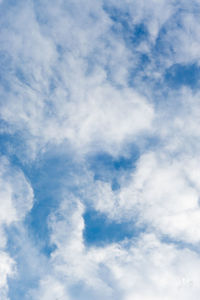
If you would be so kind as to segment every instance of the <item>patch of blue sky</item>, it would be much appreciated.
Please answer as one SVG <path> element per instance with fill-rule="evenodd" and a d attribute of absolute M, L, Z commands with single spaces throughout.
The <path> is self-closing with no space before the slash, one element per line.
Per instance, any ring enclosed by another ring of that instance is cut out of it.
<path fill-rule="evenodd" d="M 137 226 L 137 219 L 135 215 L 135 220 L 127 221 L 123 221 L 119 222 L 111 220 L 104 214 L 99 212 L 92 209 L 87 209 L 84 215 L 84 219 L 85 225 L 84 236 L 85 244 L 89 246 L 104 246 L 111 243 L 115 243 L 123 241 L 129 239 L 136 238 L 145 230 L 145 226 Z"/>
<path fill-rule="evenodd" d="M 151 60 L 149 55 L 143 51 L 139 50 L 140 44 L 145 41 L 149 43 L 149 34 L 147 26 L 143 20 L 139 22 L 135 22 L 133 18 L 130 14 L 128 10 L 124 9 L 124 11 L 111 7 L 108 3 L 104 8 L 113 22 L 111 29 L 113 34 L 117 36 L 117 38 L 123 40 L 126 46 L 130 51 L 134 53 L 133 61 L 128 67 L 128 84 L 137 88 L 137 84 L 135 86 L 133 80 L 142 73 L 143 73 L 145 68 L 150 64 Z M 136 56 L 137 54 L 137 62 L 136 60 Z"/>
<path fill-rule="evenodd" d="M 184 87 L 190 88 L 191 90 L 196 91 L 200 88 L 200 67 L 196 63 L 180 64 L 176 63 L 166 69 L 162 70 L 162 66 L 159 71 L 163 72 L 162 76 L 157 80 L 153 80 L 149 83 L 151 87 L 152 98 L 154 99 L 154 105 L 156 109 L 161 105 L 162 109 L 164 104 L 166 110 L 168 109 L 173 110 L 180 105 L 179 101 L 173 102 L 175 101 L 170 100 L 170 94 L 172 91 L 176 91 Z M 147 77 L 146 81 L 147 80 L 149 82 Z"/>
<path fill-rule="evenodd" d="M 177 249 L 188 249 L 197 253 L 198 255 L 200 252 L 200 243 L 192 243 L 191 241 L 191 243 L 183 241 L 179 239 L 170 237 L 167 235 L 162 234 L 164 235 L 160 236 L 160 240 L 164 243 L 168 244 L 172 244 L 172 245 L 177 247 Z"/>
<path fill-rule="evenodd" d="M 104 152 L 100 152 L 93 155 L 90 155 L 87 159 L 87 163 L 89 167 L 89 169 L 93 172 L 94 176 L 94 180 L 100 180 L 106 182 L 110 182 L 113 190 L 119 189 L 120 185 L 119 180 L 121 176 L 125 174 L 128 175 L 132 172 L 135 167 L 135 163 L 136 163 L 140 155 L 139 149 L 136 145 L 132 145 L 132 147 L 130 151 L 128 156 L 124 156 L 114 157 L 108 153 Z"/>
<path fill-rule="evenodd" d="M 132 22 L 132 17 L 126 12 L 122 13 L 122 12 L 115 9 L 108 9 L 107 12 L 108 12 L 110 17 L 113 22 L 112 29 L 113 33 L 117 35 L 122 39 L 123 39 L 125 43 L 129 48 L 129 49 L 133 48 L 134 52 L 136 50 L 137 52 L 137 47 L 144 41 L 149 39 L 149 33 L 147 28 L 145 24 L 141 22 L 137 23 Z"/>
<path fill-rule="evenodd" d="M 52 149 L 43 156 L 42 155 L 35 161 L 23 161 L 23 156 L 25 156 L 26 148 L 23 142 L 23 138 L 19 133 L 14 135 L 4 134 L 0 135 L 0 154 L 8 157 L 13 166 L 21 169 L 24 173 L 27 179 L 29 180 L 34 191 L 34 206 L 26 218 L 25 223 L 30 234 L 40 247 L 41 251 L 48 256 L 53 249 L 49 242 L 48 216 L 53 210 L 57 208 L 63 196 L 62 193 L 63 189 L 73 193 L 74 194 L 78 193 L 78 187 L 75 183 L 75 178 L 81 174 L 80 166 L 77 165 L 67 153 L 63 154 L 62 150 Z"/>
<path fill-rule="evenodd" d="M 13 165 L 19 167 L 23 167 L 23 160 L 26 155 L 27 150 L 26 147 L 26 143 L 24 143 L 23 135 L 19 132 L 13 134 L 8 132 L 11 131 L 12 133 L 12 126 L 9 126 L 5 121 L 1 120 L 0 121 L 0 126 L 3 132 L 0 135 L 0 153 L 1 155 L 5 155 Z"/>
<path fill-rule="evenodd" d="M 173 89 L 181 88 L 182 86 L 186 86 L 192 89 L 195 89 L 200 87 L 200 67 L 196 64 L 185 64 L 187 65 L 179 64 L 175 64 L 173 65 L 167 69 L 165 75 L 165 81 L 168 86 Z"/>
<path fill-rule="evenodd" d="M 106 11 L 113 22 L 112 29 L 113 33 L 114 33 L 120 36 L 120 38 L 123 38 L 127 46 L 131 46 L 134 47 L 134 51 L 140 44 L 140 43 L 144 41 L 149 39 L 149 34 L 148 29 L 143 21 L 137 22 L 135 22 L 133 18 L 128 11 L 122 11 L 116 8 L 105 6 L 105 11 Z"/>
<path fill-rule="evenodd" d="M 76 164 L 72 159 L 71 156 L 58 152 L 54 148 L 55 152 L 48 153 L 43 157 L 36 163 L 30 167 L 26 167 L 24 171 L 26 175 L 30 181 L 34 191 L 35 197 L 35 202 L 33 207 L 31 211 L 28 215 L 26 219 L 26 223 L 28 227 L 32 233 L 35 239 L 38 239 L 38 241 L 42 246 L 43 250 L 46 255 L 49 255 L 53 249 L 49 242 L 49 237 L 48 218 L 51 213 L 59 206 L 60 201 L 62 201 L 63 197 L 67 195 L 66 193 L 73 193 L 74 195 L 78 195 L 80 187 L 76 183 L 76 179 L 82 172 L 81 167 Z"/>

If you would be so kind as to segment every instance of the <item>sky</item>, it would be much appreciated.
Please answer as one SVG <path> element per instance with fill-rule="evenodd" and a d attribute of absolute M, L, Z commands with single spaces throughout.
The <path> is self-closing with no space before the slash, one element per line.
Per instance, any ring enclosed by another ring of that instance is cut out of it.
<path fill-rule="evenodd" d="M 0 300 L 198 300 L 200 292 L 200 86 L 200 4 L 197 0 L 186 1 L 168 0 L 84 0 L 0 0 Z"/>

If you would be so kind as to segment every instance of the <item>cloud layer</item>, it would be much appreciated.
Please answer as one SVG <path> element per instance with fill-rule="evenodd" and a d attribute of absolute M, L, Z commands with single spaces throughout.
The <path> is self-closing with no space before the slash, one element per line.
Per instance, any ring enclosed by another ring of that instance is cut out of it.
<path fill-rule="evenodd" d="M 54 1 L 4 1 L 0 2 L 0 61 L 1 65 L 0 76 L 0 165 L 0 298 L 4 300 L 12 299 L 73 300 L 113 299 L 126 300 L 174 299 L 197 300 L 199 292 L 199 248 L 200 236 L 199 232 L 200 218 L 199 197 L 200 191 L 199 150 L 200 146 L 199 125 L 199 55 L 200 51 L 198 1 L 154 1 L 79 1 L 62 0 Z M 95 215 L 102 221 L 101 227 L 110 228 L 108 224 L 116 224 L 121 233 L 119 240 L 106 239 L 97 244 L 92 240 L 87 244 L 85 230 L 97 230 L 95 226 Z M 94 212 L 88 228 L 87 212 Z"/>

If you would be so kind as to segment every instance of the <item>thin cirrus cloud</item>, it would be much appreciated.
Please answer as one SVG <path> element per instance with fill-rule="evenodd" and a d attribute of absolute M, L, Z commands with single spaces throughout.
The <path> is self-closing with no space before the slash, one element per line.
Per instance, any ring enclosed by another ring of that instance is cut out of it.
<path fill-rule="evenodd" d="M 0 1 L 0 64 L 0 147 L 1 162 L 0 181 L 0 298 L 4 300 L 13 299 L 71 300 L 116 299 L 120 300 L 181 299 L 199 299 L 199 248 L 200 236 L 198 231 L 200 212 L 199 208 L 200 178 L 199 167 L 199 51 L 200 47 L 199 30 L 199 1 L 163 1 L 69 1 L 4 1 Z"/>

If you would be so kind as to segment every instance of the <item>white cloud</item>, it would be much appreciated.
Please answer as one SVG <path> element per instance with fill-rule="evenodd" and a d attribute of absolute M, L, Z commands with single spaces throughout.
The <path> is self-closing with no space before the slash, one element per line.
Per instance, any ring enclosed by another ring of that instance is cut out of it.
<path fill-rule="evenodd" d="M 195 244 L 200 241 L 199 182 L 200 174 L 198 169 L 199 155 L 199 93 L 185 89 L 159 97 L 159 104 L 153 99 L 154 91 L 151 85 L 146 86 L 145 76 L 153 80 L 160 78 L 163 85 L 165 69 L 175 63 L 199 63 L 198 19 L 192 14 L 180 13 L 178 20 L 177 13 L 181 7 L 174 1 L 153 1 L 123 1 L 115 3 L 111 0 L 109 5 L 126 12 L 127 32 L 131 35 L 135 25 L 145 24 L 149 34 L 147 39 L 137 45 L 131 44 L 123 35 L 123 29 L 121 24 L 114 33 L 114 22 L 103 8 L 105 3 L 98 1 L 77 2 L 63 1 L 45 1 L 37 6 L 30 2 L 17 5 L 7 10 L 1 22 L 0 53 L 4 60 L 1 93 L 1 119 L 7 123 L 7 133 L 19 133 L 24 143 L 29 158 L 36 158 L 39 151 L 45 151 L 45 147 L 50 144 L 56 145 L 67 141 L 74 150 L 74 156 L 87 154 L 93 151 L 104 151 L 116 156 L 123 153 L 125 146 L 130 143 L 138 143 L 141 148 L 141 156 L 137 163 L 130 180 L 123 181 L 119 190 L 113 191 L 110 184 L 101 181 L 91 182 L 91 177 L 85 184 L 83 193 L 97 210 L 118 221 L 137 219 L 138 223 L 145 223 L 154 234 L 141 235 L 137 242 L 112 244 L 103 248 L 87 248 L 84 244 L 83 234 L 84 226 L 83 216 L 84 208 L 82 201 L 69 196 L 51 216 L 50 221 L 52 243 L 57 247 L 52 253 L 49 262 L 48 274 L 41 279 L 39 290 L 30 291 L 30 296 L 34 299 L 78 299 L 76 294 L 80 288 L 81 299 L 121 299 L 125 300 L 166 299 L 197 299 L 199 294 L 199 256 L 194 252 L 161 243 L 155 235 L 166 235 L 178 241 Z M 13 274 L 14 262 L 5 252 L 6 238 L 3 226 L 22 220 L 33 204 L 33 192 L 22 172 L 13 168 L 5 158 L 1 158 L 2 170 L 0 174 L 0 229 L 0 241 L 2 248 L 0 255 L 0 274 L 3 279 L 0 289 L 5 300 L 7 291 L 7 277 Z M 160 144 L 147 151 L 138 140 L 149 134 L 161 140 Z M 141 65 L 141 54 L 148 54 L 151 64 L 138 76 L 129 72 Z M 133 81 L 137 83 L 139 92 L 129 86 L 129 76 L 133 76 Z M 164 48 L 156 52 L 154 47 L 159 47 L 159 43 Z M 33 252 L 33 256 L 37 257 L 38 253 Z M 30 254 L 25 255 L 30 261 Z"/>
<path fill-rule="evenodd" d="M 33 193 L 32 189 L 29 184 L 25 178 L 23 173 L 19 170 L 15 170 L 9 163 L 5 157 L 1 157 L 1 161 L 0 184 L 0 195 L 1 199 L 0 210 L 0 223 L 9 225 L 13 222 L 21 220 L 32 207 L 33 201 Z"/>
<path fill-rule="evenodd" d="M 68 199 L 63 201 L 59 209 L 52 217 L 50 221 L 52 232 L 52 241 L 57 247 L 51 257 L 51 264 L 52 272 L 41 280 L 39 290 L 33 293 L 36 300 L 39 294 L 41 299 L 45 300 L 53 295 L 59 299 L 77 299 L 78 296 L 82 299 L 122 299 L 126 300 L 133 299 L 166 299 L 170 300 L 181 299 L 187 300 L 196 298 L 199 292 L 199 270 L 200 262 L 198 254 L 190 250 L 176 248 L 172 243 L 171 245 L 160 242 L 158 238 L 153 234 L 142 234 L 137 241 L 133 239 L 126 242 L 112 244 L 104 247 L 94 247 L 86 248 L 83 243 L 83 233 L 84 225 L 82 217 L 83 207 L 79 200 L 73 199 Z M 73 292 L 73 287 L 76 287 L 76 296 Z"/>
<path fill-rule="evenodd" d="M 84 8 L 84 13 L 77 24 L 67 11 L 63 12 L 62 7 L 57 5 L 58 15 L 54 15 L 52 10 L 45 12 L 51 25 L 50 29 L 44 25 L 38 23 L 33 11 L 27 6 L 21 9 L 19 16 L 11 20 L 12 12 L 10 13 L 5 31 L 1 38 L 3 51 L 7 51 L 10 56 L 12 72 L 6 74 L 11 84 L 10 92 L 2 90 L 2 98 L 8 98 L 2 103 L 1 118 L 11 125 L 13 130 L 17 130 L 24 134 L 26 140 L 32 147 L 32 151 L 42 148 L 47 143 L 59 143 L 67 140 L 80 151 L 89 151 L 96 147 L 112 152 L 118 152 L 125 142 L 145 131 L 150 129 L 154 114 L 152 104 L 148 103 L 146 99 L 128 87 L 125 80 L 121 78 L 118 83 L 108 80 L 108 71 L 115 69 L 114 74 L 115 78 L 120 77 L 128 67 L 130 54 L 123 41 L 118 41 L 111 31 L 112 22 L 102 9 L 97 10 L 94 18 L 90 17 L 91 10 Z M 62 48 L 62 54 L 55 50 L 58 45 Z M 15 36 L 7 41 L 7 36 L 12 36 L 15 31 Z M 89 23 L 84 24 L 86 17 Z M 89 39 L 93 39 L 93 43 L 89 43 Z M 116 83 L 121 85 L 121 87 L 116 87 Z M 55 87 L 51 89 L 52 82 Z M 29 20 L 27 29 L 27 17 Z M 30 149 L 29 155 L 33 154 Z"/>
<path fill-rule="evenodd" d="M 126 141 L 133 139 L 144 131 L 152 130 L 152 121 L 155 113 L 152 105 L 144 97 L 127 87 L 128 71 L 131 62 L 132 69 L 138 65 L 140 54 L 145 52 L 143 50 L 126 44 L 124 40 L 112 32 L 113 21 L 103 9 L 101 2 L 95 3 L 89 1 L 84 8 L 80 1 L 75 4 L 59 1 L 57 4 L 51 2 L 49 6 L 42 3 L 40 9 L 31 5 L 17 6 L 6 14 L 6 25 L 1 36 L 1 50 L 9 56 L 10 69 L 6 73 L 7 78 L 11 84 L 9 92 L 2 89 L 2 98 L 8 100 L 1 106 L 1 118 L 22 134 L 30 147 L 28 156 L 33 156 L 48 143 L 61 143 L 66 139 L 80 151 L 87 152 L 96 147 L 112 153 L 119 151 Z M 128 19 L 130 28 L 142 23 L 146 24 L 152 40 L 147 47 L 151 57 L 152 44 L 156 41 L 163 27 L 166 28 L 167 34 L 160 37 L 165 44 L 179 47 L 175 52 L 185 51 L 179 58 L 184 57 L 183 63 L 188 62 L 187 56 L 193 61 L 198 60 L 197 56 L 190 53 L 186 55 L 186 46 L 190 50 L 194 48 L 190 45 L 198 42 L 195 36 L 196 28 L 196 17 L 189 13 L 185 19 L 180 13 L 182 27 L 173 29 L 168 25 L 167 20 L 172 20 L 172 27 L 177 25 L 174 15 L 180 7 L 175 3 L 166 1 L 152 1 L 147 4 L 142 1 L 136 1 L 132 4 L 128 3 L 123 7 L 123 2 L 116 4 L 112 3 L 116 8 L 127 11 L 133 17 Z M 163 67 L 169 66 L 167 62 L 170 58 L 170 63 L 179 62 L 176 58 L 163 56 Z M 161 72 L 161 77 L 163 70 L 156 71 L 154 63 L 143 72 L 155 74 Z M 191 31 L 195 35 L 188 35 L 186 31 Z M 185 41 L 185 36 L 190 36 L 190 40 Z M 138 85 L 144 86 L 143 82 L 138 82 Z"/>
<path fill-rule="evenodd" d="M 15 264 L 14 260 L 10 257 L 9 256 L 6 252 L 0 251 L 0 289 L 0 296 L 2 300 L 8 300 L 7 295 L 8 288 L 7 279 L 8 275 L 10 277 L 14 275 L 16 271 L 15 268 Z"/>
<path fill-rule="evenodd" d="M 178 159 L 174 159 L 161 152 L 143 154 L 138 162 L 136 169 L 132 174 L 132 178 L 129 182 L 124 184 L 119 191 L 112 191 L 110 184 L 108 183 L 97 182 L 95 189 L 90 195 L 91 202 L 96 210 L 106 213 L 109 218 L 121 221 L 125 219 L 132 220 L 142 224 L 146 223 L 155 230 L 176 239 L 191 243 L 199 242 L 200 236 L 198 232 L 200 215 L 199 200 L 199 183 L 198 185 L 199 171 L 196 159 L 182 156 Z"/>
<path fill-rule="evenodd" d="M 7 296 L 8 287 L 7 284 L 7 278 L 15 274 L 16 274 L 15 263 L 14 261 L 5 250 L 6 246 L 7 238 L 5 231 L 4 232 L 5 227 L 23 219 L 27 212 L 32 208 L 33 200 L 33 193 L 32 189 L 21 171 L 14 168 L 8 161 L 5 157 L 1 157 L 0 160 L 1 165 L 0 178 L 0 279 L 0 295 L 1 299 L 8 299 Z"/>
<path fill-rule="evenodd" d="M 48 276 L 43 280 L 42 280 L 40 284 L 41 284 L 39 293 L 38 293 L 34 291 L 32 295 L 29 297 L 33 297 L 30 299 L 38 299 L 38 298 L 42 300 L 56 300 L 54 299 L 61 300 L 68 300 L 70 299 L 67 295 L 66 289 L 64 285 L 58 281 L 53 277 L 49 276 Z"/>

